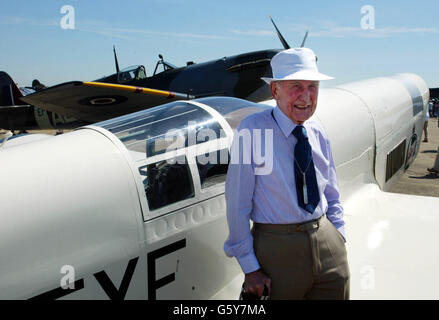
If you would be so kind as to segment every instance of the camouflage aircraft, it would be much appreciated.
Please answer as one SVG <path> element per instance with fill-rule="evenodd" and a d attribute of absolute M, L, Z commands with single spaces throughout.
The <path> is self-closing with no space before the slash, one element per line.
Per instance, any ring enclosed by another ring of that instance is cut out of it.
<path fill-rule="evenodd" d="M 133 66 L 120 70 L 115 49 L 113 46 L 116 70 L 115 74 L 89 82 L 72 81 L 50 87 L 24 96 L 6 72 L 0 72 L 0 116 L 0 128 L 15 130 L 44 129 L 72 129 L 83 125 L 105 120 L 176 100 L 187 100 L 210 96 L 227 96 L 245 99 L 254 102 L 262 101 L 271 98 L 270 89 L 260 77 L 271 77 L 270 61 L 272 57 L 283 49 L 272 49 L 245 53 L 201 63 L 187 62 L 187 66 L 177 67 L 166 61 L 160 54 L 153 74 L 149 77 L 143 65 Z M 284 49 L 290 48 L 270 16 Z M 308 33 L 306 33 L 301 45 L 303 47 Z"/>

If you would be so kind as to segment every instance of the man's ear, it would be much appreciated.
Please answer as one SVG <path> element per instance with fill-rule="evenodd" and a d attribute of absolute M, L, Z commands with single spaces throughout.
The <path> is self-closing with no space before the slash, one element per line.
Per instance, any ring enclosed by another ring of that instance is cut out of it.
<path fill-rule="evenodd" d="M 273 98 L 276 99 L 277 97 L 277 88 L 278 90 L 277 86 L 276 81 L 272 81 L 271 83 L 270 81 L 270 87 Z"/>

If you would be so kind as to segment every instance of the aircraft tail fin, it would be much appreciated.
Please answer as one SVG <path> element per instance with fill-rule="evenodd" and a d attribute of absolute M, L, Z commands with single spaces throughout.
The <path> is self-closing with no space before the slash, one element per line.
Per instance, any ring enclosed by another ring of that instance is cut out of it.
<path fill-rule="evenodd" d="M 8 106 L 21 105 L 25 104 L 20 99 L 23 95 L 18 87 L 9 75 L 5 71 L 0 71 L 0 106 Z"/>

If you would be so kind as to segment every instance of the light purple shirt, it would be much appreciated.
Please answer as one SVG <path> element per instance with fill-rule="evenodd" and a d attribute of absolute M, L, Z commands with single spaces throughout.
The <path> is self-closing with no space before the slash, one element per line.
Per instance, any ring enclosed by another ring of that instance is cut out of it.
<path fill-rule="evenodd" d="M 236 257 L 244 273 L 258 270 L 260 266 L 253 249 L 253 238 L 250 231 L 250 220 L 259 223 L 278 224 L 301 223 L 316 219 L 326 213 L 327 217 L 345 238 L 343 214 L 343 209 L 339 200 L 339 194 L 335 167 L 328 138 L 322 127 L 317 121 L 310 119 L 304 123 L 312 150 L 313 159 L 319 188 L 320 202 L 312 215 L 298 206 L 294 170 L 294 148 L 297 141 L 292 132 L 297 125 L 277 107 L 272 110 L 268 110 L 254 114 L 244 119 L 237 128 L 238 132 L 247 129 L 251 132 L 255 129 L 262 129 L 261 140 L 262 153 L 256 146 L 255 142 L 259 137 L 252 135 L 252 143 L 240 144 L 241 148 L 235 149 L 239 141 L 236 130 L 231 150 L 231 159 L 227 175 L 226 187 L 227 218 L 230 232 L 223 249 L 228 257 Z M 272 170 L 270 174 L 257 174 L 262 164 L 254 154 L 261 154 L 266 158 L 262 166 L 267 165 L 267 161 L 272 161 Z M 265 153 L 265 149 L 271 150 L 265 144 L 265 135 L 269 135 L 265 129 L 272 130 L 272 155 Z M 250 155 L 251 161 L 245 162 L 243 154 Z"/>

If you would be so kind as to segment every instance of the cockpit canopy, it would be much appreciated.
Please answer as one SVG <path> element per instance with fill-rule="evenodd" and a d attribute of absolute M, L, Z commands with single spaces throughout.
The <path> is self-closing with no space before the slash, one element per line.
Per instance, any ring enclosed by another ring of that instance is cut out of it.
<path fill-rule="evenodd" d="M 176 102 L 150 109 L 130 116 L 118 118 L 120 120 L 103 126 L 118 137 L 125 145 L 130 150 L 145 153 L 148 158 L 168 151 L 192 145 L 194 142 L 190 140 L 189 133 L 194 131 L 196 135 L 198 131 L 204 128 L 209 128 L 219 137 L 224 135 L 221 131 L 221 127 L 217 121 L 206 111 L 199 107 L 186 102 Z"/>
<path fill-rule="evenodd" d="M 138 186 L 139 194 L 146 198 L 146 202 L 142 204 L 146 220 L 159 216 L 173 210 L 193 204 L 198 201 L 209 198 L 220 191 L 225 181 L 229 160 L 229 148 L 234 130 L 242 119 L 253 113 L 262 111 L 272 107 L 266 105 L 253 103 L 241 99 L 226 97 L 211 97 L 200 99 L 174 102 L 102 122 L 94 125 L 105 129 L 121 141 L 128 150 L 141 182 Z"/>
<path fill-rule="evenodd" d="M 146 78 L 146 71 L 144 66 L 142 65 L 135 65 L 123 69 L 119 71 L 117 75 L 117 79 L 118 83 L 126 83 L 130 82 L 134 80 L 138 80 Z"/>
<path fill-rule="evenodd" d="M 95 124 L 109 131 L 122 141 L 128 150 L 135 151 L 150 157 L 170 151 L 173 151 L 212 140 L 226 137 L 226 129 L 235 129 L 241 120 L 248 115 L 271 107 L 236 98 L 224 97 L 210 97 L 192 100 L 207 106 L 207 108 L 203 108 L 188 101 L 178 101 L 134 113 Z M 229 128 L 224 128 L 227 121 Z"/>
<path fill-rule="evenodd" d="M 157 62 L 153 75 L 155 75 L 162 72 L 170 70 L 177 68 L 177 67 L 172 64 L 168 62 L 164 61 L 164 59 L 162 55 L 159 55 L 160 60 Z M 163 70 L 162 71 L 158 71 L 158 69 L 161 64 L 163 66 Z"/>

